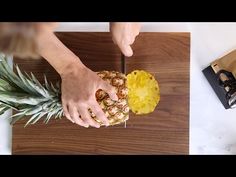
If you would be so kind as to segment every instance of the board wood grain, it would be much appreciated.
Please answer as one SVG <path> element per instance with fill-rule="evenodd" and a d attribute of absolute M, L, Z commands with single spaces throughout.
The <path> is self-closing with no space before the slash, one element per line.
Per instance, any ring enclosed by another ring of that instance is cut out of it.
<path fill-rule="evenodd" d="M 71 123 L 65 118 L 58 120 L 52 120 L 46 125 L 41 122 L 24 128 L 25 120 L 17 122 L 13 127 L 13 134 L 12 153 L 15 154 L 189 154 L 189 82 L 190 48 L 190 37 L 189 33 L 141 33 L 137 38 L 135 44 L 131 46 L 134 48 L 134 55 L 126 59 L 128 73 L 136 69 L 141 69 L 146 70 L 152 73 L 158 81 L 160 88 L 161 97 L 160 102 L 156 109 L 153 113 L 143 116 L 136 116 L 131 113 L 125 129 L 124 124 L 111 127 L 103 127 L 99 129 L 93 128 L 83 128 Z M 67 46 L 90 68 L 95 71 L 106 70 L 115 70 L 120 71 L 120 51 L 113 43 L 109 33 L 77 32 L 61 32 L 56 34 L 62 41 Z M 55 71 L 44 59 L 36 60 L 29 59 L 21 60 L 14 57 L 14 63 L 17 63 L 21 69 L 28 72 L 32 71 L 40 81 L 45 73 L 52 82 L 60 80 L 59 76 Z"/>

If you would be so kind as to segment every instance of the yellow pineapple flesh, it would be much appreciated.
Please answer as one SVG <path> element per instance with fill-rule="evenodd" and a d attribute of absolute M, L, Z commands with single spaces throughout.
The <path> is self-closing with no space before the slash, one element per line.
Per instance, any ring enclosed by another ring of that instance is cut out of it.
<path fill-rule="evenodd" d="M 131 110 L 133 112 L 136 114 L 147 114 L 153 112 L 155 108 L 159 102 L 160 98 L 160 92 L 158 84 L 154 77 L 149 73 L 143 70 L 136 70 L 127 75 L 127 86 L 129 91 L 128 98 L 128 103 Z"/>

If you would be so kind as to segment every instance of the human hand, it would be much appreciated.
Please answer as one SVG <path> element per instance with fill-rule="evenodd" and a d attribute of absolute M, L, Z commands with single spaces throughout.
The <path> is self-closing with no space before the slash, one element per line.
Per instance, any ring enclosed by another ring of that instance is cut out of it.
<path fill-rule="evenodd" d="M 133 51 L 131 47 L 131 46 L 134 42 L 136 37 L 139 33 L 141 28 L 141 24 L 139 23 L 129 23 L 125 22 L 123 23 L 113 22 L 115 23 L 110 23 L 110 31 L 112 35 L 113 42 L 118 45 L 118 46 L 123 54 L 128 57 L 132 56 L 133 55 Z"/>
<path fill-rule="evenodd" d="M 85 127 L 92 126 L 98 128 L 100 127 L 99 123 L 92 119 L 88 110 L 90 108 L 97 118 L 103 122 L 107 127 L 110 123 L 96 100 L 95 94 L 98 89 L 102 89 L 109 94 L 110 98 L 117 101 L 118 99 L 114 88 L 108 83 L 100 78 L 97 74 L 86 67 L 81 65 L 80 63 L 73 63 L 67 67 L 66 71 L 62 72 L 61 76 L 62 82 L 61 86 L 62 94 L 62 100 L 63 110 L 66 117 L 73 122 Z"/>
<path fill-rule="evenodd" d="M 68 119 L 82 126 L 88 127 L 89 126 L 100 127 L 99 123 L 92 119 L 88 110 L 90 108 L 97 118 L 106 125 L 110 124 L 100 106 L 96 100 L 95 94 L 98 89 L 101 89 L 108 93 L 111 99 L 118 100 L 115 90 L 108 82 L 102 80 L 96 73 L 85 67 L 78 57 L 61 42 L 55 35 L 52 31 L 46 29 L 41 31 L 40 35 L 38 35 L 37 39 L 39 46 L 39 54 L 49 62 L 60 75 L 62 80 L 61 89 L 62 95 L 61 97 L 64 114 Z"/>

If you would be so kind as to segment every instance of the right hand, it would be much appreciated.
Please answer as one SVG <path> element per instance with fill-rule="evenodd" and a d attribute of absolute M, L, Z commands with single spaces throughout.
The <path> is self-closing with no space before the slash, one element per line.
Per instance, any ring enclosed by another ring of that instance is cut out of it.
<path fill-rule="evenodd" d="M 119 22 L 114 22 L 110 23 L 110 29 L 112 36 L 113 42 L 118 45 L 118 46 L 123 54 L 127 57 L 131 57 L 133 55 L 133 51 L 131 47 L 132 44 L 134 43 L 135 39 L 139 34 L 141 28 L 141 24 L 139 23 L 133 23 L 123 22 L 125 23 Z"/>
<path fill-rule="evenodd" d="M 69 65 L 65 71 L 60 74 L 62 81 L 61 87 L 62 93 L 62 100 L 63 110 L 66 117 L 72 122 L 85 127 L 92 126 L 98 128 L 100 127 L 100 124 L 93 119 L 92 119 L 88 110 L 90 108 L 99 120 L 103 122 L 107 126 L 110 124 L 105 114 L 96 100 L 95 94 L 98 89 L 101 89 L 108 93 L 111 99 L 118 100 L 115 90 L 110 84 L 100 78 L 97 74 L 78 62 L 73 64 Z"/>

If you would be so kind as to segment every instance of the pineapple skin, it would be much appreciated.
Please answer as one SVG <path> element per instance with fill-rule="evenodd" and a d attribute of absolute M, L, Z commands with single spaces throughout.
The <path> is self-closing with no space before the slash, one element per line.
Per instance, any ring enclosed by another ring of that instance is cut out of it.
<path fill-rule="evenodd" d="M 100 89 L 96 92 L 95 97 L 96 95 L 96 99 L 107 117 L 111 126 L 123 123 L 129 119 L 129 115 L 128 96 L 127 80 L 126 75 L 115 71 L 101 71 L 97 73 L 98 76 L 110 84 L 115 88 L 117 96 L 118 96 L 118 101 L 113 101 L 106 92 Z M 95 115 L 91 110 L 89 110 L 91 117 L 96 121 L 102 126 L 104 125 Z"/>

